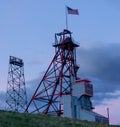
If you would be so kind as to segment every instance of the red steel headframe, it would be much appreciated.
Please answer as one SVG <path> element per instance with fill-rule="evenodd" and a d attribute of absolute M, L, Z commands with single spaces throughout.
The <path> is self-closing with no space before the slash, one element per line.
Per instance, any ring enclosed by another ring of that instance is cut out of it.
<path fill-rule="evenodd" d="M 52 46 L 55 47 L 55 55 L 52 60 L 49 66 L 42 79 L 38 85 L 32 97 L 25 110 L 25 112 L 36 113 L 37 113 L 60 116 L 63 113 L 60 101 L 61 101 L 62 95 L 71 95 L 72 91 L 72 84 L 77 77 L 77 67 L 78 67 L 76 63 L 76 47 L 80 46 L 76 44 L 75 44 L 71 36 L 72 33 L 69 31 L 65 29 L 63 32 L 57 33 L 55 35 L 55 44 Z"/>

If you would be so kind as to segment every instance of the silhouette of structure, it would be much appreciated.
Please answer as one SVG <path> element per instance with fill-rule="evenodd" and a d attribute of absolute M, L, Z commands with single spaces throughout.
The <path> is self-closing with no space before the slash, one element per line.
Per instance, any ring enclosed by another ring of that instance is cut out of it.
<path fill-rule="evenodd" d="M 6 110 L 14 111 L 19 112 L 24 112 L 25 108 L 26 108 L 27 102 L 26 89 L 25 85 L 24 70 L 24 65 L 23 60 L 12 56 L 10 56 L 9 63 L 8 77 L 7 84 L 6 100 Z"/>

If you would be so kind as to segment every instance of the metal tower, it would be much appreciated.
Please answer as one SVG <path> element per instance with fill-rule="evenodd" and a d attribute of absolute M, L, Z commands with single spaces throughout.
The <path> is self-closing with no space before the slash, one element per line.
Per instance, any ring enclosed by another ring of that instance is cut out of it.
<path fill-rule="evenodd" d="M 12 56 L 10 56 L 9 63 L 8 78 L 7 85 L 6 100 L 6 110 L 9 110 L 19 112 L 23 112 L 25 110 L 27 103 L 26 89 L 25 85 L 24 70 L 24 65 L 23 60 Z"/>
<path fill-rule="evenodd" d="M 60 104 L 63 95 L 72 95 L 72 84 L 77 77 L 76 75 L 78 67 L 76 63 L 76 47 L 80 46 L 74 42 L 71 35 L 72 33 L 69 31 L 65 29 L 63 32 L 57 33 L 55 35 L 55 44 L 52 46 L 55 47 L 55 55 L 52 60 L 48 68 L 39 84 L 34 93 L 29 103 L 28 104 L 26 109 L 25 112 L 38 113 L 46 114 L 51 115 L 59 116 L 63 113 L 63 109 L 61 103 Z"/>

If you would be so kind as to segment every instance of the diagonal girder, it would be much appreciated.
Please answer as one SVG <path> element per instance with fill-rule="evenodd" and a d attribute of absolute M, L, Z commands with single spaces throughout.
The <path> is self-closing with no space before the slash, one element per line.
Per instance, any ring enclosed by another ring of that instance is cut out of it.
<path fill-rule="evenodd" d="M 60 116 L 62 112 L 61 104 L 60 103 L 62 96 L 62 95 L 66 95 L 71 94 L 72 86 L 72 84 L 76 77 L 76 68 L 75 70 L 76 64 L 76 50 L 75 50 L 78 45 L 77 45 L 73 42 L 71 37 L 71 33 L 68 33 L 68 35 L 66 37 L 67 32 L 62 32 L 64 33 L 56 34 L 55 38 L 56 40 L 58 35 L 60 37 L 59 41 L 57 40 L 54 46 L 55 48 L 55 55 L 52 60 L 48 68 L 39 84 L 34 93 L 29 103 L 28 104 L 26 109 L 25 112 L 38 113 L 40 113 L 54 115 Z M 68 36 L 69 35 L 69 38 Z"/>

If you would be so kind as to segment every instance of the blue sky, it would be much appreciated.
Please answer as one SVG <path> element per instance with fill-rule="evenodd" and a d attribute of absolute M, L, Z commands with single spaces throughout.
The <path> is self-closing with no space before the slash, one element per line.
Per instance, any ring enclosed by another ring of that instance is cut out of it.
<path fill-rule="evenodd" d="M 26 84 L 29 89 L 35 87 L 40 80 L 42 75 L 45 71 L 54 55 L 54 49 L 51 44 L 54 43 L 54 33 L 62 31 L 66 26 L 65 22 L 65 5 L 79 10 L 79 16 L 73 15 L 68 15 L 68 24 L 69 30 L 73 31 L 73 37 L 80 45 L 77 51 L 77 61 L 80 66 L 79 75 L 81 77 L 85 77 L 90 79 L 94 86 L 94 96 L 93 103 L 95 106 L 95 111 L 99 112 L 106 115 L 106 108 L 109 107 L 110 109 L 110 120 L 111 124 L 120 124 L 119 117 L 120 119 L 120 113 L 119 109 L 120 101 L 120 74 L 119 76 L 120 68 L 120 29 L 120 0 L 75 0 L 77 1 L 71 0 L 33 0 L 5 0 L 0 2 L 0 66 L 0 98 L 4 96 L 6 90 L 7 84 L 8 64 L 10 55 L 18 57 L 24 60 L 25 66 L 25 74 Z M 2 101 L 4 100 L 0 99 L 2 103 Z"/>

